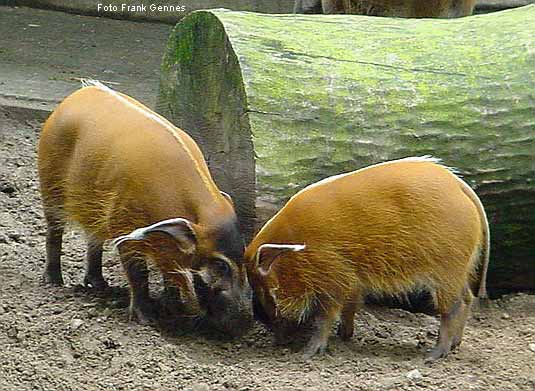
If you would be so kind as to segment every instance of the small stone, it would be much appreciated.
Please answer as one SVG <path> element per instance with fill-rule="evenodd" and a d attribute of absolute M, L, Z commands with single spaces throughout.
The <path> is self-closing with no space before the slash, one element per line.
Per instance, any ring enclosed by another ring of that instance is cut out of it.
<path fill-rule="evenodd" d="M 535 353 L 535 343 L 531 343 L 533 344 L 529 344 L 529 350 Z"/>
<path fill-rule="evenodd" d="M 503 313 L 501 317 L 506 320 L 511 318 L 511 316 L 509 314 L 505 313 Z"/>
<path fill-rule="evenodd" d="M 418 369 L 414 369 L 414 370 L 408 372 L 406 375 L 407 378 L 413 380 L 418 380 L 422 378 L 422 374 L 421 373 Z"/>
<path fill-rule="evenodd" d="M 11 327 L 11 328 L 7 330 L 7 334 L 9 338 L 15 339 L 19 339 L 18 331 L 16 327 Z"/>
<path fill-rule="evenodd" d="M 11 232 L 13 233 L 8 233 L 8 238 L 18 243 L 22 243 L 26 241 L 25 240 L 21 234 L 17 232 Z"/>
<path fill-rule="evenodd" d="M 57 307 L 52 308 L 52 313 L 56 315 L 61 314 L 63 312 L 63 308 L 59 306 L 55 306 Z"/>
<path fill-rule="evenodd" d="M 75 319 L 77 318 L 73 319 L 72 319 L 70 323 L 70 328 L 74 331 L 80 328 L 84 323 L 84 321 L 80 319 Z"/>
<path fill-rule="evenodd" d="M 10 195 L 14 194 L 16 192 L 16 188 L 13 185 L 6 182 L 1 182 L 0 185 L 0 192 Z"/>
<path fill-rule="evenodd" d="M 168 373 L 172 372 L 172 368 L 171 367 L 166 365 L 162 363 L 159 363 L 158 365 L 161 372 Z"/>
<path fill-rule="evenodd" d="M 120 347 L 120 343 L 116 341 L 110 337 L 107 337 L 109 338 L 103 340 L 102 342 L 104 345 L 106 349 L 116 349 Z"/>
<path fill-rule="evenodd" d="M 192 391 L 209 391 L 210 389 L 209 385 L 206 383 L 201 383 L 197 384 L 192 387 Z"/>

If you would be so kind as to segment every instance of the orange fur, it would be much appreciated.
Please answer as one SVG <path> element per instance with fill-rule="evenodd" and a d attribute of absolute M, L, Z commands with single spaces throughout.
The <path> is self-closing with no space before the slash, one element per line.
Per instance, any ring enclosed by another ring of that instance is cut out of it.
<path fill-rule="evenodd" d="M 333 313 L 337 316 L 345 304 L 366 293 L 401 295 L 416 287 L 427 287 L 438 294 L 437 305 L 441 313 L 447 313 L 463 293 L 476 267 L 481 251 L 488 258 L 488 227 L 486 218 L 474 193 L 448 169 L 425 158 L 414 158 L 384 163 L 351 173 L 330 178 L 310 186 L 297 193 L 260 231 L 246 249 L 249 277 L 256 295 L 268 313 L 295 320 L 301 320 L 316 311 Z M 273 260 L 271 271 L 264 276 L 254 266 L 253 260 L 260 245 L 267 244 L 305 244 L 304 251 L 284 253 Z"/>

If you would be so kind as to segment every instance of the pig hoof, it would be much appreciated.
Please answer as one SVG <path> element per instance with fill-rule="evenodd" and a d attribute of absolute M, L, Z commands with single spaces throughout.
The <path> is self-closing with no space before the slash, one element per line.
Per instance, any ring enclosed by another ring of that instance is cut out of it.
<path fill-rule="evenodd" d="M 152 303 L 148 303 L 142 306 L 137 305 L 130 308 L 129 313 L 129 320 L 137 322 L 141 324 L 147 325 L 155 323 L 159 317 L 159 308 L 156 302 Z"/>
<path fill-rule="evenodd" d="M 451 350 L 453 350 L 457 348 L 461 343 L 462 341 L 461 337 L 455 336 L 452 341 L 452 345 Z"/>
<path fill-rule="evenodd" d="M 276 346 L 285 346 L 290 344 L 292 340 L 290 336 L 286 331 L 277 330 L 274 332 L 273 341 L 273 345 Z"/>
<path fill-rule="evenodd" d="M 449 352 L 449 350 L 444 348 L 445 347 L 435 347 L 430 351 L 426 357 L 425 362 L 426 363 L 431 363 L 447 356 Z"/>
<path fill-rule="evenodd" d="M 61 275 L 56 275 L 48 273 L 44 273 L 42 277 L 42 281 L 44 284 L 48 284 L 58 286 L 62 286 L 64 283 L 63 279 Z"/>
<path fill-rule="evenodd" d="M 327 345 L 325 344 L 327 343 L 321 343 L 313 342 L 308 344 L 303 353 L 303 359 L 306 361 L 310 360 L 314 355 L 318 354 L 320 355 L 325 354 Z"/>
<path fill-rule="evenodd" d="M 289 344 L 288 338 L 285 336 L 281 336 L 275 335 L 272 343 L 274 346 L 279 347 L 285 346 Z"/>
<path fill-rule="evenodd" d="M 135 310 L 130 310 L 129 319 L 132 322 L 136 322 L 145 325 L 153 324 L 157 320 L 157 316 L 154 314 L 147 314 L 146 312 L 142 311 L 139 309 L 133 309 Z"/>
<path fill-rule="evenodd" d="M 344 341 L 346 341 L 350 340 L 353 336 L 353 328 L 350 329 L 342 326 L 340 325 L 337 332 L 339 337 Z"/>
<path fill-rule="evenodd" d="M 474 312 L 481 311 L 479 310 L 491 308 L 490 307 L 490 303 L 491 304 L 490 300 L 487 295 L 485 295 L 478 297 L 474 302 Z"/>
<path fill-rule="evenodd" d="M 83 282 L 85 287 L 93 288 L 94 289 L 100 291 L 106 290 L 109 286 L 105 279 L 102 277 L 97 277 L 85 276 Z"/>

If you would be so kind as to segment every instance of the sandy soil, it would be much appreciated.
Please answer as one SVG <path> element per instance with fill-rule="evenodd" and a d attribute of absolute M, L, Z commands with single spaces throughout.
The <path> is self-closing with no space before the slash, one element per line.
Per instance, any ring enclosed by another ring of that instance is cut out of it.
<path fill-rule="evenodd" d="M 82 279 L 84 244 L 81 236 L 75 232 L 66 235 L 63 262 L 66 287 L 56 288 L 40 285 L 40 276 L 44 262 L 44 225 L 39 197 L 35 166 L 35 147 L 40 124 L 10 120 L 0 114 L 0 390 L 196 390 L 422 390 L 535 390 L 535 296 L 512 295 L 493 302 L 490 307 L 476 314 L 469 323 L 460 350 L 441 362 L 425 365 L 422 358 L 426 350 L 432 346 L 436 337 L 438 322 L 435 317 L 391 309 L 368 307 L 357 315 L 356 336 L 347 344 L 332 336 L 328 354 L 308 362 L 301 361 L 302 339 L 287 347 L 272 347 L 270 334 L 259 324 L 246 337 L 233 341 L 216 339 L 204 332 L 183 332 L 160 327 L 144 326 L 128 322 L 126 283 L 115 256 L 107 253 L 105 274 L 113 287 L 107 294 L 99 295 L 79 286 Z"/>

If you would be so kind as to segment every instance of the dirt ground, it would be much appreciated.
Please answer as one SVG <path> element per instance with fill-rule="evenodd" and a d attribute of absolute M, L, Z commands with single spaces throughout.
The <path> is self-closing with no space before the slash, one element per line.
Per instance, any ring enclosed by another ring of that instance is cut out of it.
<path fill-rule="evenodd" d="M 366 307 L 357 317 L 355 337 L 348 344 L 332 336 L 328 354 L 308 362 L 302 361 L 300 351 L 303 340 L 286 347 L 272 347 L 270 334 L 259 324 L 244 338 L 232 341 L 216 339 L 201 331 L 186 332 L 128 322 L 126 282 L 114 254 L 107 252 L 104 272 L 113 287 L 106 295 L 97 295 L 79 285 L 83 275 L 84 244 L 81 236 L 75 232 L 66 234 L 63 263 L 66 286 L 59 288 L 40 285 L 40 277 L 44 263 L 44 224 L 40 203 L 35 163 L 35 150 L 40 124 L 10 119 L 0 113 L 0 391 L 43 390 L 315 390 L 535 390 L 535 296 L 512 295 L 493 302 L 490 307 L 474 315 L 469 323 L 460 350 L 441 362 L 425 365 L 422 358 L 427 349 L 432 347 L 437 334 L 438 321 L 435 317 L 391 309 Z"/>

